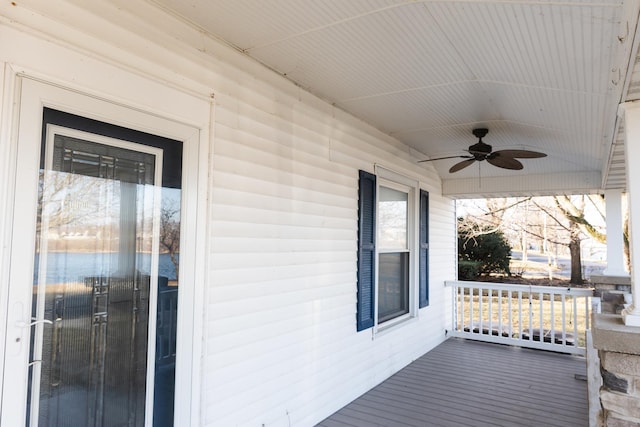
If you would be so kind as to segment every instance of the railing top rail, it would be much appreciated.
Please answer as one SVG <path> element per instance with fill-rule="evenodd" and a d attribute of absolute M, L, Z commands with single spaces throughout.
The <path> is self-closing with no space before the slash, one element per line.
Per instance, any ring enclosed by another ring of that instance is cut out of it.
<path fill-rule="evenodd" d="M 507 283 L 482 282 L 468 281 L 460 281 L 452 280 L 450 281 L 445 281 L 445 286 L 452 286 L 479 289 L 501 290 L 505 290 L 540 293 L 548 293 L 558 295 L 589 296 L 593 296 L 593 288 L 556 287 L 554 286 L 533 286 L 521 284 Z"/>

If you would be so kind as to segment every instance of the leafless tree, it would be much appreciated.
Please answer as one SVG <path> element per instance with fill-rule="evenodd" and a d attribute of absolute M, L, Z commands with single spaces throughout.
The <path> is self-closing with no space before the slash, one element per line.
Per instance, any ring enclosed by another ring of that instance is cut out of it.
<path fill-rule="evenodd" d="M 473 220 L 482 222 L 504 231 L 506 235 L 519 238 L 524 258 L 528 247 L 528 238 L 568 247 L 571 260 L 571 284 L 583 284 L 581 252 L 581 243 L 588 236 L 601 243 L 606 242 L 606 234 L 601 227 L 586 217 L 586 205 L 590 203 L 604 223 L 604 198 L 599 195 L 580 195 L 578 196 L 532 197 L 512 199 L 487 199 L 485 211 L 474 216 Z M 459 226 L 465 227 L 465 221 L 459 221 Z"/>
<path fill-rule="evenodd" d="M 180 207 L 178 203 L 174 201 L 162 202 L 160 213 L 160 224 L 159 241 L 162 248 L 164 248 L 169 255 L 176 271 L 176 280 L 179 276 L 179 259 L 178 259 L 180 247 Z"/>

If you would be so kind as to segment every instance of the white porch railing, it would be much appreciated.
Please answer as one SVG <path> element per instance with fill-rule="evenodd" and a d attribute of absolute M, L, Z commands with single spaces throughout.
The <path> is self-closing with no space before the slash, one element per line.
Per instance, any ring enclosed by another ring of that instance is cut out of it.
<path fill-rule="evenodd" d="M 447 281 L 445 285 L 453 288 L 453 335 L 465 338 L 581 355 L 585 354 L 586 339 L 585 332 L 589 327 L 591 298 L 593 294 L 593 289 L 537 286 L 495 283 L 458 281 Z"/>

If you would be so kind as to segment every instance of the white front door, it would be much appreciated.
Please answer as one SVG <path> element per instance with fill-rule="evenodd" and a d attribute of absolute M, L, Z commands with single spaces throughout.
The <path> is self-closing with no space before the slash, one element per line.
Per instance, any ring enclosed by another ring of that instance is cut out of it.
<path fill-rule="evenodd" d="M 17 146 L 16 191 L 11 248 L 1 426 L 128 426 L 173 425 L 178 304 L 182 185 L 182 142 L 155 136 L 83 116 L 75 108 L 65 112 L 63 103 L 49 107 L 36 92 L 43 91 L 44 85 L 24 79 L 23 83 Z"/>

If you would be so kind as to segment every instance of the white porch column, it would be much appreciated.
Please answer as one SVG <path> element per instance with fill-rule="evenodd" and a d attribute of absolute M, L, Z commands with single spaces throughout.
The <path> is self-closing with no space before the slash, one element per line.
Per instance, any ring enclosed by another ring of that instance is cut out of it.
<path fill-rule="evenodd" d="M 633 300 L 631 305 L 622 312 L 624 323 L 629 326 L 640 326 L 640 102 L 628 102 L 621 105 L 621 109 L 624 114 L 626 135 L 625 140 L 625 155 L 627 191 L 629 211 L 630 269 L 631 287 Z"/>
<path fill-rule="evenodd" d="M 622 212 L 622 190 L 607 190 L 604 192 L 606 208 L 607 266 L 603 274 L 609 276 L 628 276 L 625 266 L 624 259 L 623 219 Z"/>

